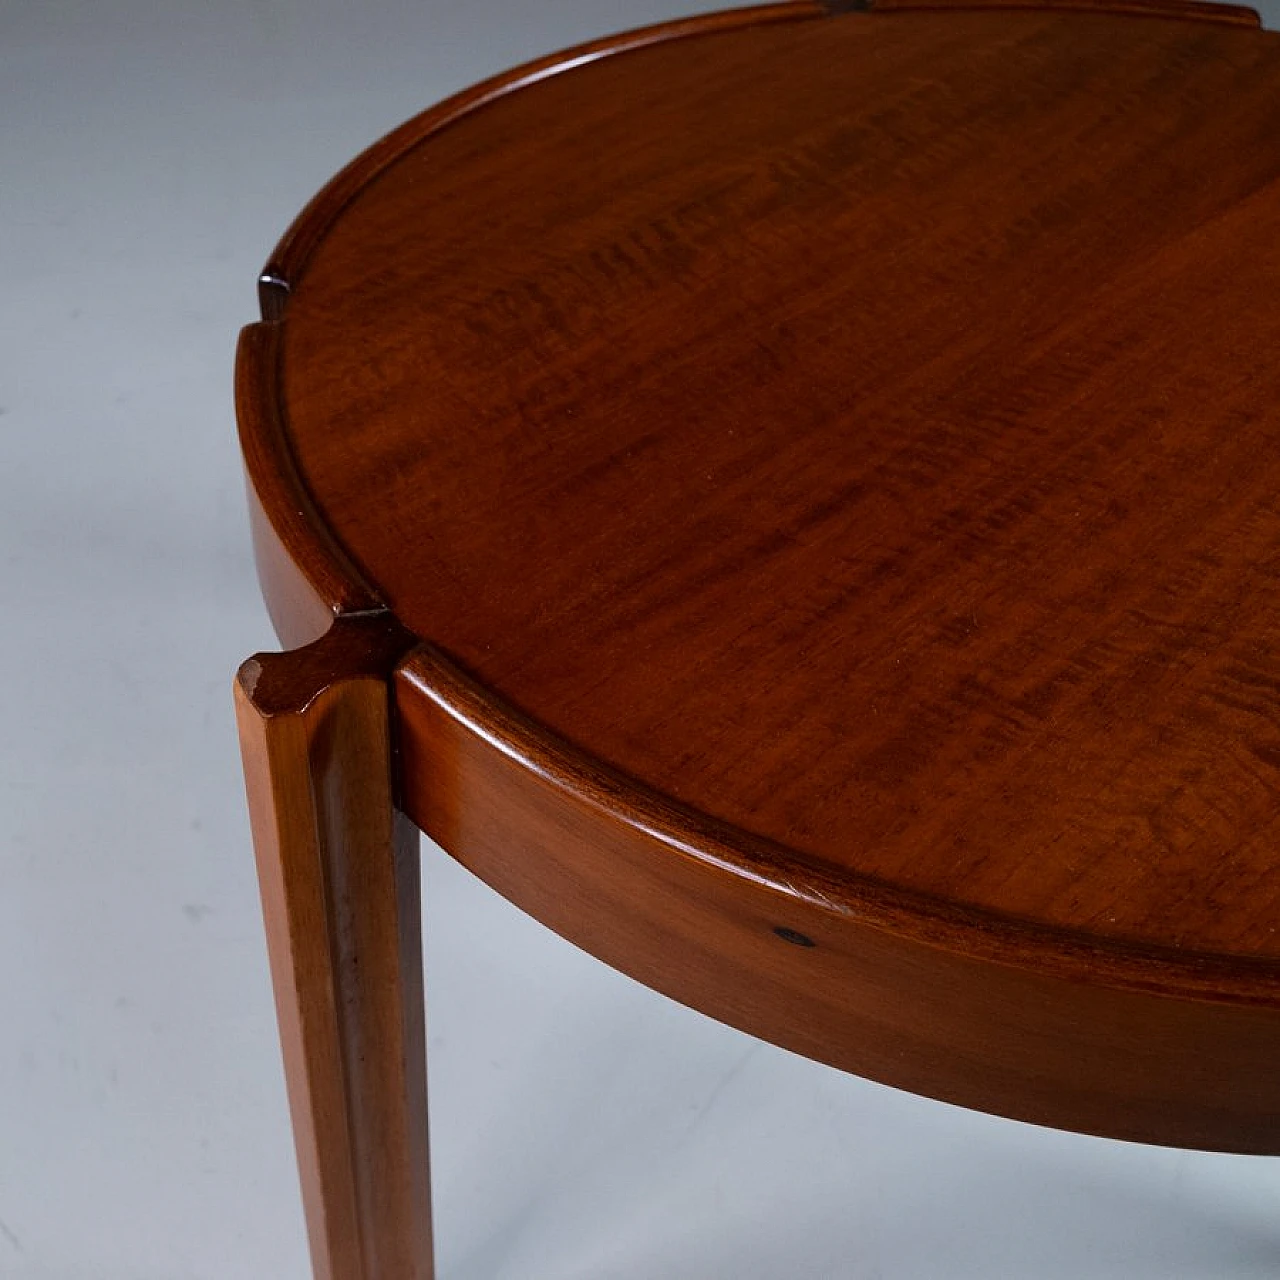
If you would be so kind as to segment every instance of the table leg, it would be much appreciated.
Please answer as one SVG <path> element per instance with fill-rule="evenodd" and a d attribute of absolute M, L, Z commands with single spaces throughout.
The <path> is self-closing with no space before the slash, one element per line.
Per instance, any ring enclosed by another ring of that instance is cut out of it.
<path fill-rule="evenodd" d="M 317 1280 L 428 1280 L 432 1274 L 417 831 L 393 806 L 388 675 L 395 659 L 395 638 L 381 619 L 339 620 L 323 639 L 290 653 L 260 655 L 242 665 L 236 684 L 237 716 L 312 1261 Z"/>

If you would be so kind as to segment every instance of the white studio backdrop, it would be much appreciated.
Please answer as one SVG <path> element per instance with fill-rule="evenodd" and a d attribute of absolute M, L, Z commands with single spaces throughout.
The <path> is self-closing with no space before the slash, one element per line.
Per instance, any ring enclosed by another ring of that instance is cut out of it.
<path fill-rule="evenodd" d="M 296 0 L 0 2 L 0 669 L 0 1277 L 4 1280 L 303 1280 L 309 1274 L 232 717 L 230 677 L 242 657 L 273 644 L 250 561 L 230 389 L 234 335 L 255 314 L 254 275 L 276 237 L 330 172 L 401 119 L 485 74 L 579 40 L 695 10 L 668 0 L 378 0 L 358 6 Z M 1046 1131 L 935 1104 L 838 1074 L 742 1036 L 653 995 L 557 940 L 426 845 L 427 981 L 439 1280 L 1078 1280 L 1230 1280 L 1280 1276 L 1280 1161 L 1164 1151 Z"/>

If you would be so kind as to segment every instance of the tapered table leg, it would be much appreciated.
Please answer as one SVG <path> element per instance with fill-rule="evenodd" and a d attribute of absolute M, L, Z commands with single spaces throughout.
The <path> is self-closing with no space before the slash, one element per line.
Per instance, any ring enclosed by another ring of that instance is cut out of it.
<path fill-rule="evenodd" d="M 388 677 L 402 643 L 383 618 L 340 619 L 326 636 L 303 649 L 249 659 L 239 672 L 234 692 L 311 1254 L 317 1280 L 428 1280 L 432 1276 L 417 831 L 393 806 Z"/>

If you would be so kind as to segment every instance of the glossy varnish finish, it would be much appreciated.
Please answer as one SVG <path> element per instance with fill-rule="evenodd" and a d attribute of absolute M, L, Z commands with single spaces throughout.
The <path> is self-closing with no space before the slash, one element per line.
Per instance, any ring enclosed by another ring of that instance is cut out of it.
<path fill-rule="evenodd" d="M 236 683 L 236 705 L 306 1217 L 317 1280 L 428 1280 L 432 1274 L 417 831 L 393 808 L 386 670 L 405 643 L 399 628 L 383 617 L 341 621 L 314 645 L 287 655 L 262 654 L 243 664 Z"/>
<path fill-rule="evenodd" d="M 296 283 L 283 338 L 282 392 L 301 473 L 323 516 L 399 617 L 503 698 L 599 760 L 739 829 L 873 880 L 1048 926 L 1201 954 L 1280 955 L 1275 690 L 1277 406 L 1280 402 L 1280 41 L 1252 30 L 1160 19 L 1021 13 L 850 15 L 658 44 L 551 78 L 469 115 L 404 155 L 346 207 Z"/>
<path fill-rule="evenodd" d="M 263 274 L 264 321 L 241 340 L 239 402 L 263 588 L 286 643 L 386 627 L 396 639 L 328 678 L 338 687 L 380 669 L 399 747 L 398 804 L 444 847 L 531 914 L 654 988 L 795 1050 L 909 1089 L 1044 1123 L 1186 1146 L 1280 1153 L 1280 359 L 1280 42 L 1244 11 L 1137 2 L 1113 6 L 786 5 L 680 22 L 536 63 L 436 107 L 362 156 L 310 205 Z"/>
<path fill-rule="evenodd" d="M 430 652 L 410 656 L 397 679 L 407 809 L 427 832 L 505 896 L 594 954 L 665 993 L 760 1037 L 858 1074 L 960 1104 L 1066 1128 L 1164 1144 L 1280 1154 L 1280 1109 L 1274 1065 L 1280 1055 L 1280 1028 L 1274 984 L 1228 968 L 1170 971 L 1169 966 L 1128 956 L 1123 963 L 1078 941 L 1007 931 L 945 908 L 859 890 L 820 868 L 800 866 L 787 851 L 748 846 L 732 832 L 638 789 L 512 715 L 494 711 L 490 697 Z"/>

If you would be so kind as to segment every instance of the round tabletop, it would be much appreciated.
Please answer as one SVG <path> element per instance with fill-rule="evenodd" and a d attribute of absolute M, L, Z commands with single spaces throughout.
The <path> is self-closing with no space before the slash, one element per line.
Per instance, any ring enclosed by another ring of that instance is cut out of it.
<path fill-rule="evenodd" d="M 1242 1070 L 1280 1046 L 1280 41 L 1243 12 L 1190 5 L 851 8 L 798 3 L 690 20 L 585 47 L 482 85 L 408 123 L 338 176 L 301 217 L 264 274 L 266 317 L 242 358 L 241 420 L 271 423 L 272 442 L 246 442 L 254 483 L 292 485 L 289 501 L 262 503 L 285 553 L 261 552 L 268 597 L 285 561 L 300 575 L 271 601 L 283 635 L 309 639 L 313 614 L 386 608 L 413 640 L 395 686 L 406 734 L 407 810 L 448 847 L 499 842 L 465 830 L 466 787 L 443 798 L 435 782 L 466 749 L 442 747 L 434 706 L 496 750 L 690 858 L 830 918 L 1015 978 L 1058 982 L 1019 1009 L 1089 986 L 1249 1021 Z M 1249 1149 L 1244 1120 L 1184 1131 L 1082 1103 L 1062 1114 L 978 1095 L 976 1104 L 1104 1132 Z M 502 891 L 623 968 L 600 929 L 539 900 L 533 872 L 489 870 Z M 821 922 L 768 915 L 779 966 L 826 946 Z M 1274 1086 L 1253 1101 L 1249 1131 L 1276 1146 L 1280 1104 Z M 771 1038 L 848 1066 L 839 1052 L 765 1028 Z M 867 1074 L 921 1088 L 911 1071 L 873 1064 Z M 721 1016 L 756 1029 L 730 998 Z"/>

